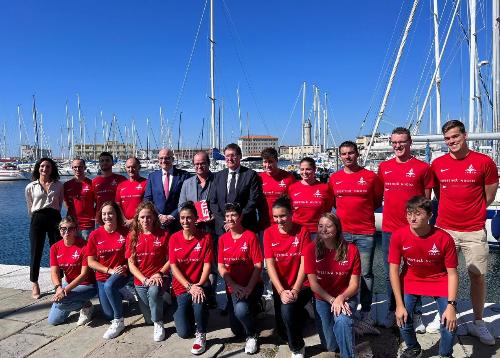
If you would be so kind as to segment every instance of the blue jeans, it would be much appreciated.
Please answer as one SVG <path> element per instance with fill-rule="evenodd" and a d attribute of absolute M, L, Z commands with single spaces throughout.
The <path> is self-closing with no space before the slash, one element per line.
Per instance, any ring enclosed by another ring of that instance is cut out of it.
<path fill-rule="evenodd" d="M 190 294 L 186 292 L 176 297 L 174 301 L 174 312 L 173 316 L 176 329 L 178 336 L 182 338 L 188 338 L 193 336 L 196 331 L 200 333 L 207 333 L 207 327 L 209 312 L 206 300 L 201 303 L 194 303 Z M 208 295 L 206 291 L 204 295 Z"/>
<path fill-rule="evenodd" d="M 57 325 L 63 323 L 67 318 L 72 311 L 77 311 L 84 307 L 85 304 L 96 295 L 96 288 L 94 284 L 89 285 L 79 285 L 72 289 L 61 301 L 53 303 L 48 316 L 48 323 L 51 325 Z"/>
<path fill-rule="evenodd" d="M 316 298 L 315 302 L 317 317 L 317 326 L 320 330 L 319 332 L 322 343 L 329 352 L 340 352 L 343 358 L 347 358 L 354 357 L 354 345 L 353 322 L 353 315 L 349 316 L 342 314 L 336 317 L 331 311 L 331 305 L 327 302 Z M 352 299 L 348 302 L 353 313 L 356 308 L 356 299 Z"/>
<path fill-rule="evenodd" d="M 420 347 L 420 346 L 417 340 L 413 325 L 413 312 L 418 299 L 422 297 L 420 295 L 404 294 L 404 302 L 408 315 L 407 322 L 400 330 L 401 335 L 408 348 Z M 440 331 L 439 356 L 451 356 L 453 351 L 453 344 L 455 336 L 455 332 L 448 331 L 442 323 L 440 326 Z M 448 304 L 448 297 L 433 297 L 437 304 L 439 313 L 441 318 Z"/>
<path fill-rule="evenodd" d="M 355 244 L 359 250 L 361 265 L 361 282 L 360 293 L 361 312 L 370 312 L 371 308 L 374 279 L 373 268 L 373 262 L 375 247 L 375 243 L 373 235 L 362 235 L 347 233 L 343 232 L 344 240 Z"/>
<path fill-rule="evenodd" d="M 286 339 L 289 347 L 292 352 L 299 352 L 305 345 L 303 338 L 303 329 L 305 324 L 307 312 L 305 312 L 304 306 L 311 301 L 312 296 L 312 292 L 309 287 L 305 287 L 299 292 L 297 300 L 293 303 L 285 304 L 282 303 L 280 297 L 276 291 L 273 291 L 276 328 L 279 335 Z"/>
<path fill-rule="evenodd" d="M 388 257 L 391 237 L 392 233 L 388 232 L 382 232 L 382 251 L 384 266 L 384 271 L 386 282 L 386 291 L 388 299 L 388 310 L 394 312 L 396 308 L 396 305 L 394 295 L 390 281 L 389 274 L 389 268 Z"/>
<path fill-rule="evenodd" d="M 138 297 L 139 307 L 144 317 L 146 324 L 152 324 L 155 322 L 163 321 L 163 296 L 164 290 L 163 286 L 155 286 L 157 285 L 148 286 L 136 285 L 135 288 Z"/>
<path fill-rule="evenodd" d="M 237 298 L 235 294 L 231 294 L 227 293 L 228 301 L 228 306 L 227 306 L 230 322 L 231 329 L 234 335 L 238 337 L 245 337 L 254 336 L 256 332 L 255 324 L 256 306 L 262 295 L 263 291 L 263 283 L 257 283 L 252 292 L 248 298 Z"/>
<path fill-rule="evenodd" d="M 97 281 L 99 299 L 101 307 L 103 314 L 107 320 L 118 319 L 123 317 L 123 313 L 122 296 L 119 290 L 125 286 L 129 279 L 129 276 L 125 276 L 113 274 L 105 281 Z"/>

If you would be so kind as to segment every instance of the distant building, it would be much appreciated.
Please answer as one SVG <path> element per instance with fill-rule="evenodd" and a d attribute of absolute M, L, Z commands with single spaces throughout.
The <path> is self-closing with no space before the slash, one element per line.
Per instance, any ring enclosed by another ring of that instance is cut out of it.
<path fill-rule="evenodd" d="M 322 147 L 319 145 L 314 145 L 302 146 L 281 146 L 279 152 L 281 157 L 288 160 L 299 160 L 304 157 L 309 156 L 315 156 L 313 155 L 322 152 Z"/>
<path fill-rule="evenodd" d="M 99 154 L 105 151 L 109 152 L 113 155 L 114 159 L 118 159 L 125 160 L 134 153 L 138 150 L 130 143 L 125 144 L 114 141 L 107 141 L 104 143 L 98 143 L 74 144 L 73 149 L 73 156 L 76 158 L 83 158 L 89 160 L 98 160 Z"/>
<path fill-rule="evenodd" d="M 47 157 L 52 158 L 52 151 L 50 148 L 46 148 L 38 149 L 38 152 L 34 145 L 28 145 L 24 144 L 22 145 L 21 146 L 21 160 L 28 161 L 32 161 L 37 159 L 38 158 Z"/>
<path fill-rule="evenodd" d="M 241 148 L 243 156 L 260 156 L 263 149 L 270 147 L 277 149 L 278 147 L 278 138 L 273 136 L 265 135 L 250 135 L 246 136 L 239 137 L 238 144 Z"/>

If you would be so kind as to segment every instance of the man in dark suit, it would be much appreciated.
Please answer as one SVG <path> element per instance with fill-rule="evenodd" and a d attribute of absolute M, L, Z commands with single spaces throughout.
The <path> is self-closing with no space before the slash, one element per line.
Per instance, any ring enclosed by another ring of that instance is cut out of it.
<path fill-rule="evenodd" d="M 173 167 L 174 156 L 171 149 L 160 149 L 158 159 L 161 170 L 157 170 L 149 174 L 144 199 L 153 202 L 159 214 L 159 219 L 162 227 L 167 228 L 170 234 L 180 229 L 180 225 L 178 221 L 178 202 L 183 182 L 189 177 L 189 173 L 183 170 Z"/>
<path fill-rule="evenodd" d="M 257 213 L 256 209 L 262 194 L 262 189 L 259 182 L 257 173 L 253 170 L 240 165 L 242 155 L 241 149 L 237 144 L 231 143 L 225 147 L 224 152 L 225 160 L 227 168 L 216 173 L 212 189 L 210 195 L 210 209 L 214 216 L 215 220 L 215 231 L 218 236 L 227 231 L 224 215 L 225 207 L 225 203 L 235 202 L 239 203 L 243 211 L 243 216 L 242 225 L 246 228 L 253 231 L 258 231 L 258 226 Z"/>

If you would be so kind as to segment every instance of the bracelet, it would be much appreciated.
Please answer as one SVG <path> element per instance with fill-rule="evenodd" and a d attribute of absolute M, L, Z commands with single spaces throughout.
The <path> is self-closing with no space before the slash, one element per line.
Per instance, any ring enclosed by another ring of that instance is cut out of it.
<path fill-rule="evenodd" d="M 108 274 L 109 272 L 109 268 L 108 266 L 105 273 Z"/>
<path fill-rule="evenodd" d="M 54 287 L 54 291 L 57 291 L 57 287 L 58 288 L 63 286 L 60 284 L 56 284 Z"/>
<path fill-rule="evenodd" d="M 192 284 L 190 283 L 188 283 L 185 288 L 186 288 L 186 292 L 190 293 L 188 292 L 191 290 L 192 286 Z"/>

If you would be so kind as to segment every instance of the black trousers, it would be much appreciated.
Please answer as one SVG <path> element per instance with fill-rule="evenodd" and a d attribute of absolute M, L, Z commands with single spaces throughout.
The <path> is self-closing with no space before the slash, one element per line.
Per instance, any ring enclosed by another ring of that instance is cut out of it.
<path fill-rule="evenodd" d="M 61 216 L 59 211 L 51 208 L 46 208 L 33 213 L 31 219 L 29 236 L 30 236 L 31 255 L 30 266 L 30 282 L 38 282 L 40 265 L 46 236 L 47 235 L 49 239 L 49 245 L 51 246 L 62 238 L 59 235 L 58 225 L 61 220 Z"/>

